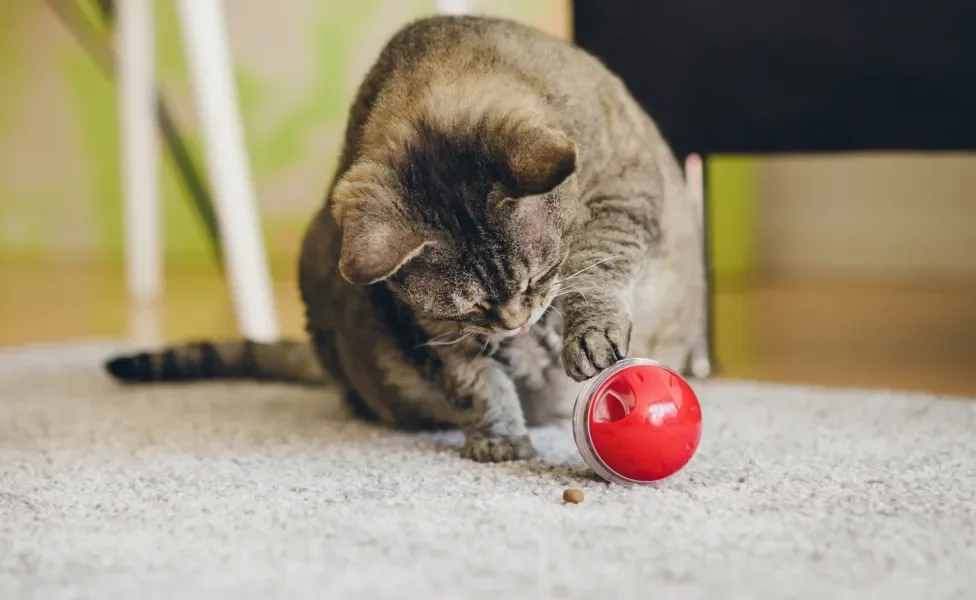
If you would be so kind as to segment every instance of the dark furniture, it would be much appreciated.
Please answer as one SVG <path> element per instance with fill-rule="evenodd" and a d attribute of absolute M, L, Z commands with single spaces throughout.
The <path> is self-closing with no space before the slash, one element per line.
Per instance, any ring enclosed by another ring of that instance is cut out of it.
<path fill-rule="evenodd" d="M 976 0 L 905 1 L 829 0 L 803 3 L 779 0 L 574 0 L 574 36 L 577 44 L 595 54 L 624 79 L 637 98 L 654 117 L 680 158 L 693 151 L 706 156 L 721 153 L 754 154 L 795 152 L 895 150 L 976 150 Z M 710 217 L 706 182 L 705 215 Z"/>

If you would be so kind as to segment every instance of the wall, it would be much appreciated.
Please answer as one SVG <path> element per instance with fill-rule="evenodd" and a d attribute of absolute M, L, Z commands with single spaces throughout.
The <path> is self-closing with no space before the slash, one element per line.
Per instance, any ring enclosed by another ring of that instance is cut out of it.
<path fill-rule="evenodd" d="M 83 258 L 117 260 L 121 254 L 122 224 L 115 89 L 112 80 L 92 61 L 60 21 L 41 0 L 1 0 L 0 5 L 0 143 L 0 260 Z M 267 244 L 273 260 L 291 270 L 291 259 L 308 216 L 320 202 L 335 165 L 348 104 L 359 81 L 387 38 L 406 21 L 434 11 L 435 0 L 227 0 L 225 4 L 244 124 Z M 172 1 L 156 1 L 158 69 L 161 86 L 198 160 L 200 145 Z M 209 260 L 205 236 L 167 156 L 163 154 L 166 255 L 170 263 L 196 263 Z M 569 0 L 475 0 L 476 12 L 512 17 L 563 36 L 569 31 Z M 96 24 L 93 0 L 75 0 Z M 100 30 L 105 39 L 111 39 L 110 31 Z"/>
<path fill-rule="evenodd" d="M 757 264 L 766 270 L 798 270 L 876 273 L 897 277 L 924 278 L 976 277 L 976 156 L 963 154 L 888 154 L 764 157 L 757 161 Z"/>

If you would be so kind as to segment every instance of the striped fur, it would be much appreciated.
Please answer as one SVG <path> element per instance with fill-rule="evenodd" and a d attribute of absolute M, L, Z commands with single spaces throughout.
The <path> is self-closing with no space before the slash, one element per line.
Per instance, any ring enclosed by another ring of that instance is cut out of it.
<path fill-rule="evenodd" d="M 105 365 L 108 372 L 117 380 L 128 383 L 175 382 L 227 379 L 246 379 L 316 385 L 327 382 L 310 343 L 295 341 L 284 341 L 273 343 L 260 343 L 247 340 L 203 341 L 172 346 L 157 350 L 123 355 L 112 358 Z"/>
<path fill-rule="evenodd" d="M 343 154 L 326 202 L 309 225 L 302 247 L 300 283 L 310 331 L 325 365 L 379 420 L 406 427 L 419 422 L 440 422 L 463 429 L 468 436 L 463 455 L 481 461 L 511 460 L 531 455 L 526 426 L 569 414 L 580 383 L 628 354 L 654 357 L 680 369 L 695 363 L 699 376 L 708 372 L 704 351 L 705 295 L 700 211 L 684 186 L 682 171 L 655 124 L 616 77 L 593 57 L 571 45 L 510 21 L 478 17 L 432 17 L 412 23 L 393 36 L 365 78 L 350 111 Z"/>
<path fill-rule="evenodd" d="M 464 456 L 479 461 L 506 461 L 533 455 L 526 427 L 568 417 L 581 383 L 628 354 L 652 357 L 681 370 L 691 364 L 705 376 L 705 288 L 700 207 L 686 190 L 682 171 L 653 120 L 633 99 L 622 82 L 593 57 L 570 44 L 511 21 L 478 17 L 431 17 L 410 24 L 393 36 L 365 77 L 350 110 L 343 151 L 325 202 L 308 225 L 301 248 L 299 282 L 311 344 L 251 345 L 242 342 L 200 346 L 115 360 L 108 368 L 122 380 L 181 380 L 218 376 L 305 380 L 310 372 L 304 360 L 313 347 L 323 368 L 362 412 L 382 422 L 406 428 L 448 425 L 465 431 Z"/>

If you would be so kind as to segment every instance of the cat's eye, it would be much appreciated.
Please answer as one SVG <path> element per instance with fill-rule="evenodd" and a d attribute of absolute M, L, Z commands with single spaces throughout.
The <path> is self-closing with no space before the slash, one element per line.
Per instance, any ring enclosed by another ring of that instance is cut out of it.
<path fill-rule="evenodd" d="M 528 283 L 528 287 L 534 287 L 543 282 L 547 282 L 555 276 L 558 270 L 559 264 L 557 263 L 543 273 L 539 275 L 533 277 Z"/>

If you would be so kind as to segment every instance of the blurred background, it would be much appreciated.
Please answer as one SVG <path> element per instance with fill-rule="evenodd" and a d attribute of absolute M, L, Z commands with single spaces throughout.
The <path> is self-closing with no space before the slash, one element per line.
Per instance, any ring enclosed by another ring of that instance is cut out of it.
<path fill-rule="evenodd" d="M 710 254 L 715 277 L 715 352 L 723 376 L 814 384 L 915 389 L 976 396 L 976 155 L 964 153 L 867 152 L 854 154 L 709 155 L 706 167 L 712 213 Z M 0 1 L 0 279 L 0 347 L 99 338 L 129 338 L 144 343 L 237 335 L 232 305 L 206 230 L 170 156 L 160 152 L 166 273 L 162 300 L 138 306 L 127 299 L 123 268 L 123 212 L 115 83 L 60 13 L 41 0 Z M 302 313 L 295 282 L 297 247 L 307 220 L 321 202 L 338 156 L 347 108 L 357 85 L 387 38 L 408 20 L 435 11 L 434 0 L 233 0 L 225 3 L 235 78 L 283 335 L 302 335 Z M 172 2 L 155 2 L 158 82 L 193 158 L 202 166 L 199 129 Z M 573 36 L 573 9 L 570 0 L 476 0 L 476 12 L 511 17 L 568 39 Z M 103 43 L 112 43 L 112 30 L 95 0 L 68 1 Z"/>

